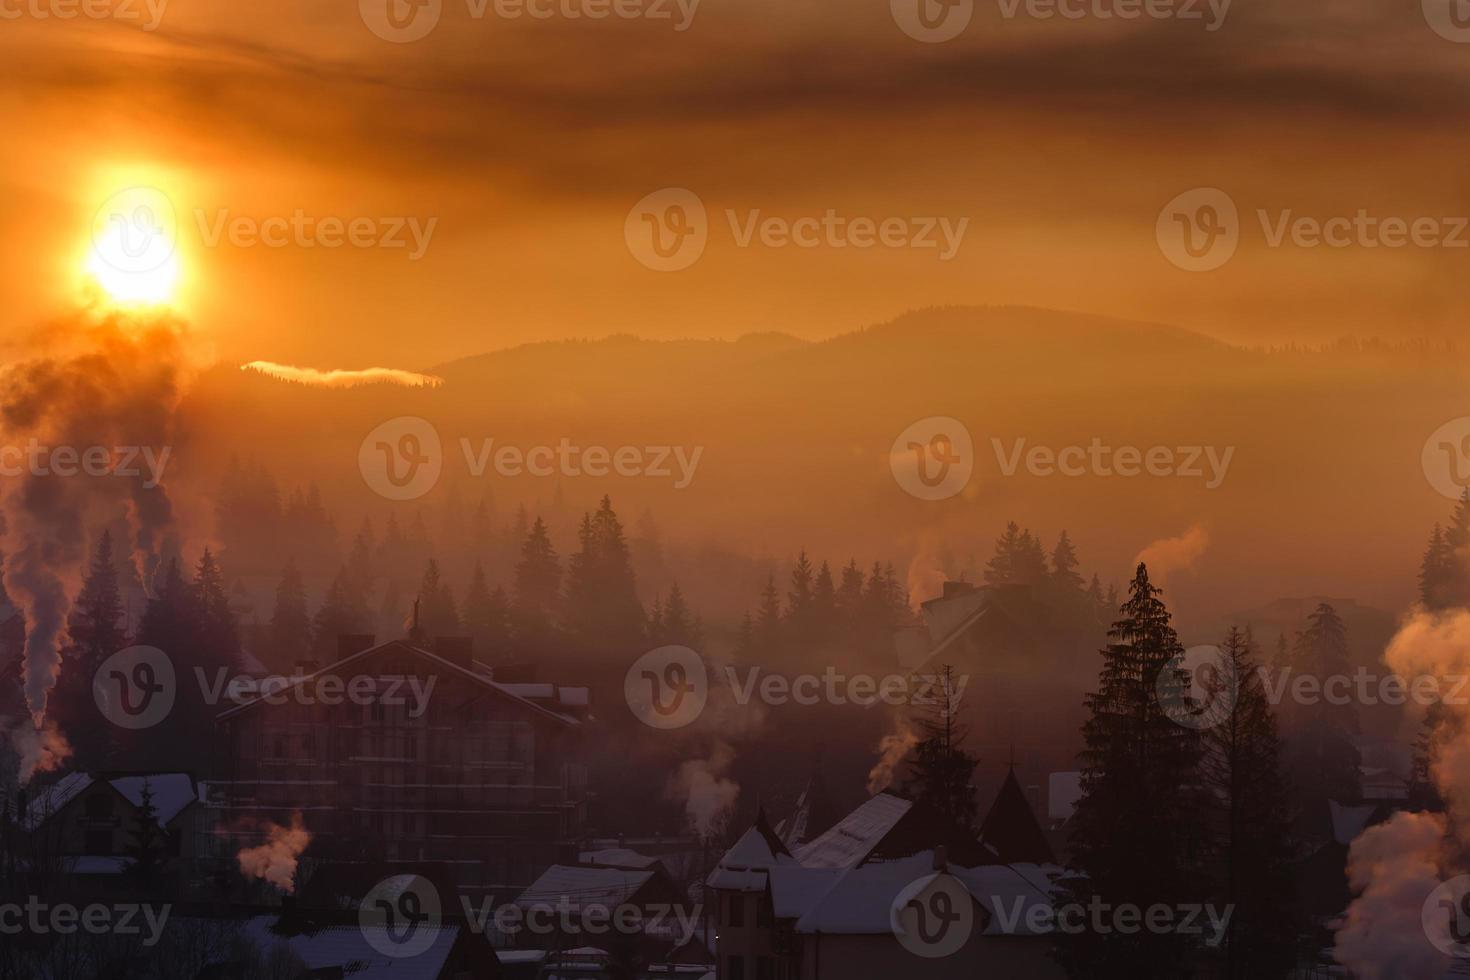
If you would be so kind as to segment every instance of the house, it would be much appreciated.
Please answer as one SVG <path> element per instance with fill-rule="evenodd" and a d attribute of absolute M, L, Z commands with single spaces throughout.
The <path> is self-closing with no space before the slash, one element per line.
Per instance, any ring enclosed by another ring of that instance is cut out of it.
<path fill-rule="evenodd" d="M 810 842 L 792 850 L 758 813 L 755 824 L 729 849 L 707 880 L 718 906 L 717 971 L 718 980 L 860 980 L 922 975 L 928 977 L 1022 976 L 1036 980 L 1063 976 L 1049 954 L 1046 938 L 1028 931 L 1026 913 L 1050 907 L 1053 882 L 1062 870 L 1054 865 L 1022 861 L 1006 864 L 1004 848 L 1019 847 L 1035 858 L 1045 856 L 1033 814 L 1028 823 L 1011 809 L 1026 802 L 1018 787 L 1002 787 L 1000 808 L 986 816 L 995 840 L 977 839 L 924 805 L 886 793 L 877 794 Z M 912 936 L 901 936 L 897 924 L 911 903 L 936 888 L 954 889 L 967 909 L 965 930 L 956 934 L 957 948 L 942 957 L 926 958 L 914 952 Z"/>
<path fill-rule="evenodd" d="M 589 701 L 586 689 L 495 676 L 494 670 L 474 660 L 468 638 L 408 638 L 377 644 L 371 636 L 344 636 L 335 663 L 282 680 L 280 687 L 242 701 L 217 715 L 226 751 L 220 779 L 210 781 L 212 812 L 230 854 L 259 843 L 267 826 L 288 824 L 298 815 L 312 838 L 312 854 L 318 861 L 410 867 L 433 862 L 453 868 L 455 889 L 473 901 L 486 894 L 521 892 L 552 864 L 575 861 L 585 816 L 588 777 L 579 746 Z"/>
<path fill-rule="evenodd" d="M 197 821 L 201 814 L 198 785 L 188 773 L 92 773 L 73 772 L 34 793 L 25 803 L 21 824 L 30 841 L 30 853 L 60 870 L 75 875 L 118 875 L 132 865 L 134 848 L 146 805 L 152 810 L 162 856 L 188 864 L 196 859 Z"/>

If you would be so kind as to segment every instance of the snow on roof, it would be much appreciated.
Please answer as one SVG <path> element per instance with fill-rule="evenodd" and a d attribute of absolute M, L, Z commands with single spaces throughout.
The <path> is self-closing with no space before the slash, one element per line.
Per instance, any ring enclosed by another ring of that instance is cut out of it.
<path fill-rule="evenodd" d="M 815 876 L 804 877 L 779 870 L 772 873 L 772 887 L 790 891 L 781 902 L 788 912 L 804 899 L 813 902 L 800 916 L 795 927 L 798 933 L 876 935 L 892 933 L 892 907 L 901 892 L 916 881 L 934 874 L 934 854 L 931 850 L 901 860 L 864 865 L 829 873 L 835 877 L 824 891 Z M 947 872 L 961 882 L 986 914 L 985 935 L 1034 935 L 1027 928 L 1028 911 L 1037 908 L 1051 908 L 1050 880 L 1039 866 L 989 865 L 971 869 L 951 867 Z M 1032 879 L 1038 877 L 1049 887 L 1037 887 Z M 778 911 L 777 917 L 790 918 Z"/>
<path fill-rule="evenodd" d="M 221 720 L 233 717 L 266 702 L 267 697 L 278 698 L 282 691 L 311 682 L 324 675 L 338 675 L 344 666 L 387 648 L 394 646 L 427 659 L 440 668 L 446 668 L 538 713 L 566 725 L 579 725 L 579 720 L 573 716 L 557 712 L 512 690 L 513 685 L 497 683 L 480 671 L 467 668 L 444 657 L 401 640 L 392 640 L 363 650 L 336 661 L 310 674 L 294 674 L 288 678 L 285 687 L 277 688 L 220 712 L 216 717 Z"/>
<path fill-rule="evenodd" d="M 579 863 L 608 867 L 641 869 L 650 868 L 659 863 L 659 858 L 648 856 L 627 848 L 609 848 L 599 850 L 579 852 Z"/>
<path fill-rule="evenodd" d="M 774 916 L 779 919 L 797 919 L 816 904 L 842 876 L 842 871 L 835 869 L 821 869 L 788 866 L 770 869 L 769 880 L 773 903 Z"/>
<path fill-rule="evenodd" d="M 1071 817 L 1082 795 L 1081 782 L 1082 774 L 1078 772 L 1057 772 L 1050 774 L 1048 784 L 1048 802 L 1047 811 L 1049 820 L 1065 820 Z"/>
<path fill-rule="evenodd" d="M 1334 837 L 1338 844 L 1348 845 L 1361 833 L 1371 819 L 1378 807 L 1372 804 L 1363 806 L 1345 806 L 1329 799 L 1329 804 Z"/>
<path fill-rule="evenodd" d="M 34 830 L 92 784 L 93 780 L 90 775 L 82 772 L 74 772 L 68 774 L 53 784 L 38 792 L 28 805 L 25 820 L 26 829 Z"/>
<path fill-rule="evenodd" d="M 386 926 L 334 926 L 292 935 L 278 935 L 272 928 L 278 920 L 275 916 L 258 916 L 245 921 L 241 933 L 260 949 L 267 950 L 278 944 L 285 944 L 309 971 L 325 971 L 338 968 L 353 980 L 438 980 L 458 935 L 459 927 L 452 925 L 424 926 L 418 927 L 436 933 L 433 942 L 422 952 L 410 957 L 392 957 L 378 951 L 369 940 L 378 932 L 378 944 L 386 948 L 394 947 Z"/>
<path fill-rule="evenodd" d="M 190 775 L 183 773 L 162 773 L 157 775 L 120 777 L 110 780 L 111 785 L 136 807 L 142 806 L 142 789 L 146 780 L 150 790 L 159 825 L 164 828 L 183 810 L 197 799 L 197 793 Z"/>
<path fill-rule="evenodd" d="M 133 858 L 122 856 L 78 856 L 61 859 L 62 870 L 67 874 L 88 875 L 120 875 L 135 863 Z"/>
<path fill-rule="evenodd" d="M 766 870 L 779 865 L 796 865 L 796 861 L 787 850 L 784 844 L 768 826 L 762 811 L 754 823 L 725 854 L 707 880 L 709 887 L 717 889 L 746 892 L 760 892 L 766 889 Z"/>
<path fill-rule="evenodd" d="M 846 868 L 859 864 L 912 807 L 912 802 L 887 793 L 879 793 L 857 808 L 825 833 L 798 849 L 795 856 L 802 866 L 822 868 Z"/>
<path fill-rule="evenodd" d="M 628 900 L 654 876 L 652 871 L 633 871 L 609 868 L 583 868 L 559 865 L 553 865 L 515 899 L 515 904 L 523 908 L 569 903 L 573 909 L 585 907 L 614 907 Z"/>

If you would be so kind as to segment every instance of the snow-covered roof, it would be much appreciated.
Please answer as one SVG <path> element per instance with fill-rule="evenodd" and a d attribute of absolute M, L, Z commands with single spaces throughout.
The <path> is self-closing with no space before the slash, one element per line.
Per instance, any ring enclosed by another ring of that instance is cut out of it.
<path fill-rule="evenodd" d="M 353 980 L 438 980 L 458 935 L 459 927 L 454 925 L 419 926 L 435 934 L 432 944 L 415 956 L 393 957 L 378 951 L 370 940 L 376 931 L 379 945 L 391 949 L 394 945 L 385 926 L 359 925 L 329 927 L 293 935 L 278 935 L 272 928 L 278 920 L 275 916 L 260 916 L 245 920 L 241 934 L 263 951 L 284 943 L 309 971 L 326 971 L 336 967 Z"/>
<path fill-rule="evenodd" d="M 915 882 L 934 873 L 934 854 L 931 850 L 900 860 L 858 866 L 837 872 L 825 890 L 816 876 L 790 875 L 783 871 L 772 873 L 772 886 L 789 892 L 780 901 L 788 912 L 803 898 L 813 902 L 797 919 L 797 933 L 876 935 L 892 933 L 892 911 L 899 894 Z M 989 865 L 976 868 L 949 868 L 947 872 L 963 884 L 986 915 L 976 920 L 986 922 L 984 935 L 1033 935 L 1026 926 L 1027 913 L 1034 908 L 1051 908 L 1050 878 L 1040 866 Z M 790 918 L 778 910 L 777 917 Z"/>
<path fill-rule="evenodd" d="M 187 807 L 199 798 L 192 778 L 187 773 L 160 773 L 114 777 L 108 780 L 111 787 L 136 807 L 142 806 L 142 790 L 145 780 L 150 788 L 159 826 L 164 828 Z M 90 773 L 74 772 L 68 774 L 33 798 L 27 808 L 26 827 L 33 830 L 61 810 L 96 781 Z"/>
<path fill-rule="evenodd" d="M 1349 845 L 1363 830 L 1379 808 L 1377 805 L 1347 806 L 1329 800 L 1329 805 L 1334 836 L 1338 844 Z"/>
<path fill-rule="evenodd" d="M 859 864 L 912 807 L 912 802 L 887 793 L 880 793 L 861 805 L 823 834 L 798 849 L 795 856 L 802 866 L 820 868 L 846 868 Z"/>
<path fill-rule="evenodd" d="M 797 862 L 787 850 L 784 844 L 767 825 L 762 812 L 755 822 L 723 856 L 707 880 L 709 887 L 717 889 L 746 892 L 760 892 L 766 889 L 766 870 L 781 865 L 795 866 Z"/>
<path fill-rule="evenodd" d="M 579 863 L 608 867 L 641 869 L 650 868 L 659 863 L 659 858 L 645 855 L 631 849 L 619 847 L 579 852 Z"/>
<path fill-rule="evenodd" d="M 131 776 L 115 778 L 110 781 L 112 786 L 136 807 L 142 806 L 142 790 L 146 780 L 150 790 L 159 825 L 164 828 L 181 812 L 198 798 L 192 778 L 186 773 L 162 773 L 148 776 Z"/>
<path fill-rule="evenodd" d="M 28 830 L 33 830 L 59 811 L 92 784 L 93 780 L 90 775 L 82 772 L 74 772 L 68 774 L 53 784 L 39 791 L 28 804 L 24 823 Z"/>
<path fill-rule="evenodd" d="M 287 679 L 284 687 L 274 687 L 272 691 L 243 702 L 219 713 L 216 717 L 221 720 L 233 717 L 264 703 L 270 698 L 278 704 L 282 692 L 291 688 L 315 682 L 320 677 L 326 675 L 337 676 L 345 666 L 391 647 L 407 651 L 427 660 L 439 668 L 473 681 L 503 697 L 532 709 L 539 714 L 568 726 L 581 724 L 575 716 L 557 712 L 512 690 L 513 685 L 497 683 L 481 671 L 464 667 L 444 657 L 401 640 L 392 640 L 357 652 L 334 662 L 310 674 L 294 674 Z"/>
<path fill-rule="evenodd" d="M 523 908 L 538 906 L 568 904 L 574 909 L 591 906 L 611 908 L 628 900 L 654 876 L 652 871 L 634 871 L 610 868 L 589 868 L 553 865 L 515 899 L 515 904 Z"/>

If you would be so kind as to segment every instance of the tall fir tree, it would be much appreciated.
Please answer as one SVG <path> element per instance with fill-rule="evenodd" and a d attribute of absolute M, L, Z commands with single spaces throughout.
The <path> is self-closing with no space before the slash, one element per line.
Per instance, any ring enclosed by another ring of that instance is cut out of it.
<path fill-rule="evenodd" d="M 1322 697 L 1303 703 L 1289 702 L 1282 715 L 1285 767 L 1297 802 L 1319 826 L 1326 827 L 1329 801 L 1352 804 L 1361 796 L 1360 771 L 1361 757 L 1353 738 L 1360 732 L 1356 707 L 1348 700 Z M 1293 654 L 1293 669 L 1316 679 L 1323 690 L 1330 690 L 1335 678 L 1347 678 L 1352 672 L 1345 624 L 1331 605 L 1321 602 L 1308 619 L 1308 628 L 1298 635 Z"/>
<path fill-rule="evenodd" d="M 814 569 L 806 552 L 803 548 L 791 572 L 791 587 L 787 593 L 786 614 L 788 639 L 804 651 L 810 651 L 818 639 L 814 598 Z"/>
<path fill-rule="evenodd" d="M 1458 584 L 1458 575 L 1454 552 L 1449 543 L 1442 526 L 1436 522 L 1420 567 L 1419 580 L 1419 598 L 1422 606 L 1429 611 L 1441 611 L 1454 605 Z"/>
<path fill-rule="evenodd" d="M 754 638 L 759 656 L 769 657 L 783 647 L 784 633 L 780 594 L 772 574 L 762 592 L 755 625 Z"/>
<path fill-rule="evenodd" d="M 637 597 L 636 581 L 625 533 L 608 496 L 604 496 L 597 511 L 585 516 L 579 530 L 579 551 L 572 556 L 568 572 L 564 619 L 575 638 L 587 650 L 631 650 L 640 645 L 645 635 L 645 614 Z"/>
<path fill-rule="evenodd" d="M 1085 698 L 1089 716 L 1083 725 L 1082 794 L 1072 818 L 1072 867 L 1077 873 L 1065 881 L 1065 901 L 1087 905 L 1094 900 L 1146 908 L 1158 902 L 1173 907 L 1204 901 L 1201 872 L 1204 868 L 1203 801 L 1198 770 L 1201 753 L 1200 732 L 1170 720 L 1163 707 L 1188 687 L 1181 665 L 1183 651 L 1158 588 L 1149 581 L 1146 566 L 1140 563 L 1103 656 L 1097 691 Z M 1185 976 L 1190 939 L 1177 933 L 1085 931 L 1062 938 L 1057 954 L 1071 976 L 1095 978 L 1171 978 Z"/>
<path fill-rule="evenodd" d="M 1085 586 L 1083 578 L 1076 570 L 1079 564 L 1075 549 L 1066 530 L 1063 530 L 1051 554 L 1047 583 L 1050 593 L 1058 600 L 1065 603 L 1075 603 L 1084 592 Z"/>
<path fill-rule="evenodd" d="M 450 586 L 443 581 L 437 560 L 431 558 L 427 563 L 418 591 L 419 609 L 419 624 L 422 634 L 430 640 L 443 636 L 455 636 L 461 632 L 462 626 L 457 606 Z"/>
<path fill-rule="evenodd" d="M 1220 648 L 1219 676 L 1211 678 L 1221 709 L 1204 729 L 1203 782 L 1211 812 L 1210 858 L 1220 907 L 1235 910 L 1217 952 L 1223 962 L 1221 974 L 1226 980 L 1287 977 L 1295 966 L 1295 941 L 1301 926 L 1294 897 L 1288 799 L 1279 766 L 1280 744 L 1275 720 L 1258 667 L 1258 653 L 1250 633 L 1231 627 Z"/>
<path fill-rule="evenodd" d="M 962 827 L 973 832 L 977 827 L 977 807 L 973 772 L 980 759 L 966 751 L 967 729 L 958 721 L 961 687 L 950 664 L 940 668 L 933 701 L 919 722 L 921 738 L 913 749 L 904 790 L 905 795 L 928 804 Z"/>
<path fill-rule="evenodd" d="M 476 562 L 465 598 L 463 616 L 464 627 L 472 637 L 475 649 L 482 659 L 490 663 L 506 659 L 509 652 L 510 626 L 510 611 L 508 599 L 503 588 L 489 589 L 483 566 Z"/>
<path fill-rule="evenodd" d="M 312 621 L 312 650 L 315 658 L 322 664 L 330 664 L 338 659 L 338 640 L 340 636 L 371 632 L 369 625 L 371 616 L 367 608 L 355 599 L 352 571 L 345 566 L 340 569 L 330 585 L 322 604 Z"/>
<path fill-rule="evenodd" d="M 512 610 L 512 621 L 517 642 L 530 654 L 546 652 L 554 643 L 555 617 L 560 603 L 561 581 L 561 566 L 544 521 L 538 516 L 528 530 L 520 546 L 520 558 L 516 566 Z"/>
<path fill-rule="evenodd" d="M 305 587 L 294 559 L 288 560 L 277 588 L 269 632 L 270 646 L 268 662 L 275 670 L 289 670 L 310 651 L 312 634 Z"/>
<path fill-rule="evenodd" d="M 111 534 L 104 530 L 100 536 L 81 590 L 67 617 L 67 641 L 61 651 L 61 666 L 50 709 L 70 736 L 76 765 L 89 769 L 107 766 L 109 742 L 97 716 L 92 687 L 97 670 L 107 658 L 128 645 L 123 622 L 124 615 Z"/>

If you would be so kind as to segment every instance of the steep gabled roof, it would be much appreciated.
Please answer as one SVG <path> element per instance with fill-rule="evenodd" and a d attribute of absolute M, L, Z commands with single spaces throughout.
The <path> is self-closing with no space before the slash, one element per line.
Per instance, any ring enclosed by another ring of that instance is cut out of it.
<path fill-rule="evenodd" d="M 266 698 L 279 699 L 282 691 L 311 682 L 323 676 L 340 674 L 343 668 L 387 649 L 394 648 L 427 660 L 439 670 L 473 682 L 480 687 L 509 702 L 528 708 L 543 717 L 568 727 L 580 724 L 576 718 L 553 711 L 512 691 L 507 685 L 497 683 L 480 672 L 465 668 L 443 657 L 402 640 L 392 640 L 354 653 L 312 673 L 288 678 L 285 687 L 257 697 L 221 712 L 216 717 L 217 721 L 235 717 L 264 703 L 269 703 Z"/>
<path fill-rule="evenodd" d="M 706 882 L 712 888 L 737 891 L 764 891 L 767 885 L 766 871 L 778 866 L 796 866 L 796 861 L 786 846 L 770 827 L 762 810 L 757 813 L 756 821 L 723 856 Z"/>
<path fill-rule="evenodd" d="M 879 793 L 861 805 L 820 836 L 798 850 L 796 856 L 803 866 L 814 868 L 846 868 L 861 863 L 912 808 L 912 802 L 888 793 Z"/>
<path fill-rule="evenodd" d="M 981 842 L 993 850 L 1002 864 L 1025 862 L 1039 864 L 1054 863 L 1055 856 L 1016 777 L 1013 767 L 1008 772 L 1004 782 L 990 810 L 983 821 L 980 834 Z"/>

